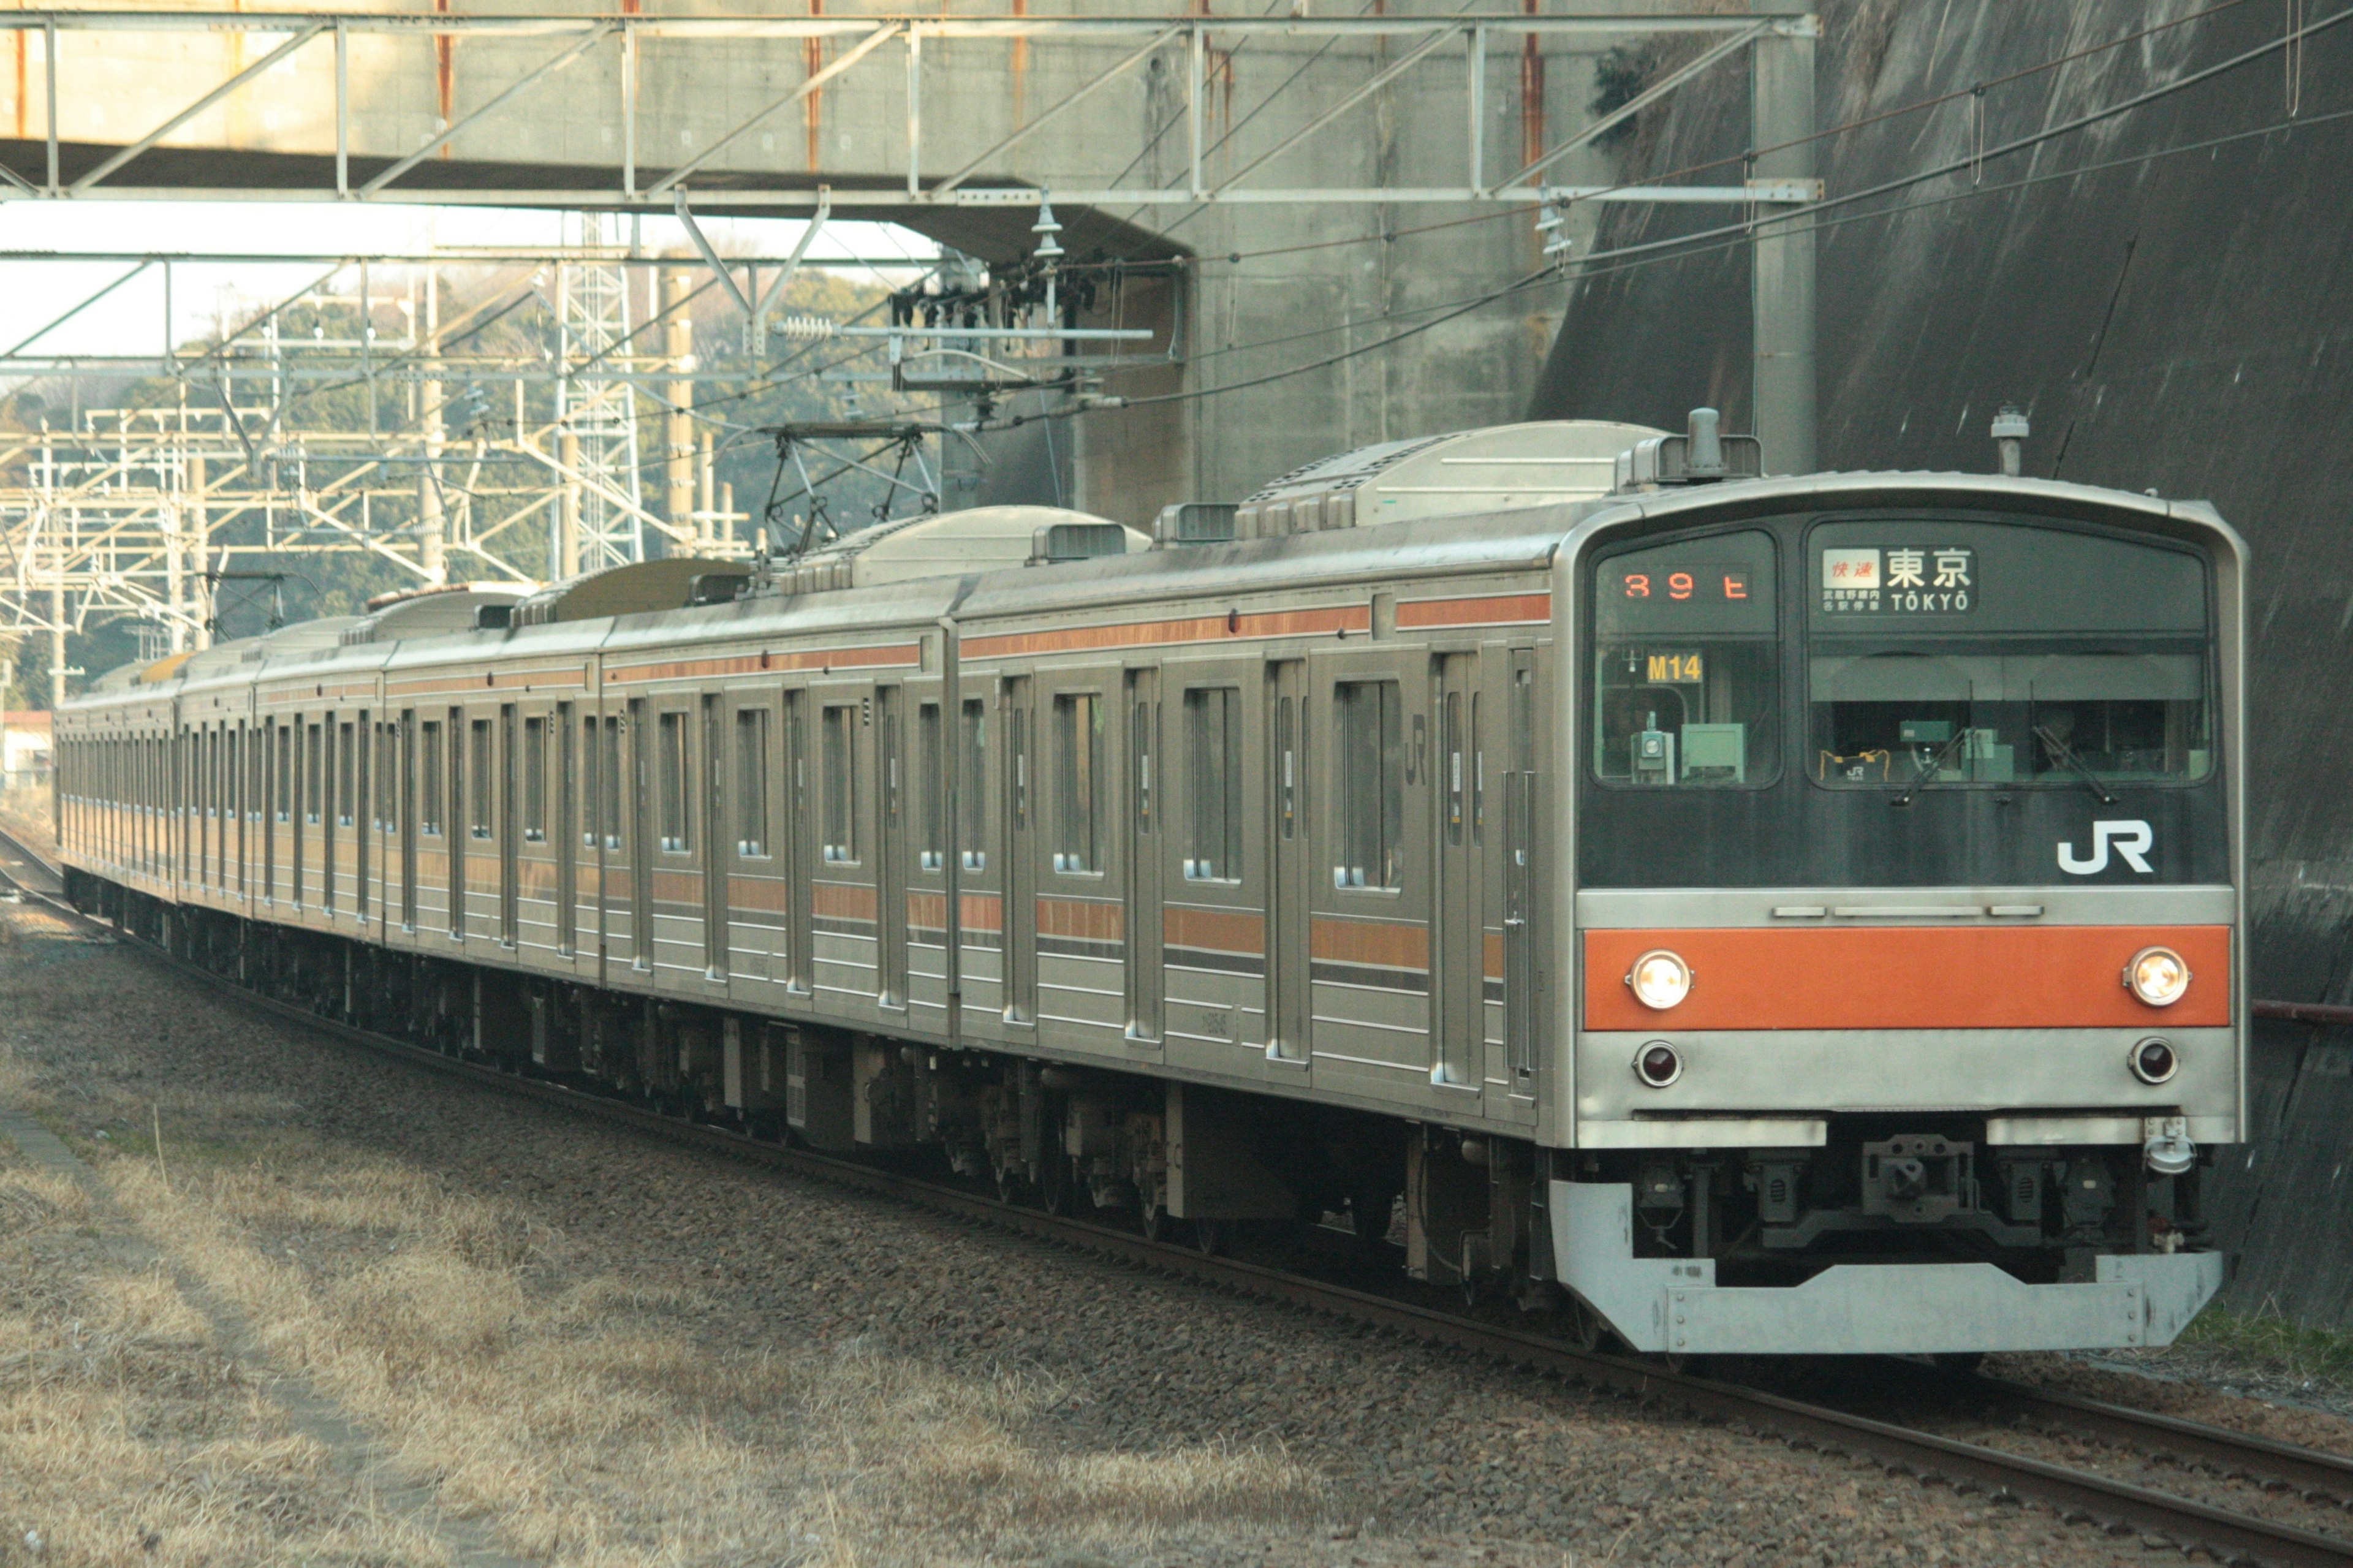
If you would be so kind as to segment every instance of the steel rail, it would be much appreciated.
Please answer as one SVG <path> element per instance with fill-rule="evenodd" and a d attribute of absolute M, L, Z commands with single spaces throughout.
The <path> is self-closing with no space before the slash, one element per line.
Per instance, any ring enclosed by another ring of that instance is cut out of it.
<path fill-rule="evenodd" d="M 1678 1406 L 1689 1414 L 1871 1460 L 1892 1470 L 2051 1507 L 2068 1521 L 2086 1519 L 2216 1551 L 2228 1561 L 2276 1564 L 2283 1568 L 2353 1568 L 2351 1542 L 2008 1452 L 1634 1360 L 1578 1350 L 1564 1342 L 1247 1262 L 1152 1241 L 1133 1232 L 1009 1205 L 994 1197 L 744 1135 L 425 1048 L 246 990 L 232 981 L 44 896 L 77 922 L 97 928 L 248 1007 L 366 1050 L 429 1070 L 568 1109 L 668 1141 L 1067 1246 L 1158 1272 L 1188 1276 L 1226 1290 L 1298 1306 L 1560 1377 L 1603 1392 Z M 2155 1430 L 2258 1474 L 2292 1453 L 2337 1475 L 2331 1456 L 2172 1418 L 2127 1413 L 2135 1444 Z M 2029 1389 L 2045 1405 L 2117 1408 Z M 2069 1409 L 2068 1419 L 2082 1424 L 2091 1413 Z"/>
<path fill-rule="evenodd" d="M 1960 1385 L 1968 1392 L 2062 1426 L 2127 1447 L 2158 1449 L 2221 1469 L 2225 1475 L 2284 1483 L 2308 1500 L 2353 1506 L 2353 1458 L 2047 1388 L 1979 1375 Z"/>

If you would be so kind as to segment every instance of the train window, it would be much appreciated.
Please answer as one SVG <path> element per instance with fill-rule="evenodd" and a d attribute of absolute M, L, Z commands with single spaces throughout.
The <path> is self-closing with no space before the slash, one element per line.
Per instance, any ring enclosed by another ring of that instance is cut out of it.
<path fill-rule="evenodd" d="M 427 721 L 420 726 L 420 754 L 418 769 L 423 784 L 418 828 L 425 835 L 440 836 L 443 830 L 444 762 L 443 757 L 443 729 L 440 721 Z"/>
<path fill-rule="evenodd" d="M 1754 787 L 1771 783 L 1778 771 L 1777 562 L 1771 537 L 1746 530 L 1618 553 L 1599 561 L 1595 574 L 1593 769 L 1605 783 L 1648 787 Z"/>
<path fill-rule="evenodd" d="M 823 709 L 820 737 L 824 774 L 824 816 L 823 859 L 835 863 L 856 863 L 858 857 L 855 832 L 857 774 L 856 740 L 858 708 L 843 705 Z"/>
<path fill-rule="evenodd" d="M 392 832 L 395 819 L 397 763 L 396 749 L 397 729 L 393 722 L 384 721 L 375 726 L 376 758 L 374 773 L 375 784 L 373 819 L 379 833 Z"/>
<path fill-rule="evenodd" d="M 1241 877 L 1242 782 L 1240 695 L 1237 688 L 1187 689 L 1184 696 L 1189 806 L 1182 868 L 1187 880 L 1236 881 Z"/>
<path fill-rule="evenodd" d="M 658 770 L 658 801 L 660 847 L 668 852 L 688 851 L 688 762 L 687 715 L 681 711 L 666 711 L 659 716 Z"/>
<path fill-rule="evenodd" d="M 1393 681 L 1341 682 L 1335 689 L 1338 812 L 1334 884 L 1344 889 L 1391 889 L 1402 885 L 1404 741 L 1398 685 Z"/>
<path fill-rule="evenodd" d="M 758 708 L 740 710 L 735 715 L 735 780 L 738 816 L 737 853 L 742 857 L 763 858 L 769 856 L 768 710 Z"/>
<path fill-rule="evenodd" d="M 594 849 L 598 844 L 602 820 L 601 761 L 597 742 L 598 721 L 593 714 L 581 720 L 581 753 L 584 763 L 580 822 L 582 847 Z"/>
<path fill-rule="evenodd" d="M 293 732 L 291 726 L 276 722 L 274 769 L 270 782 L 273 814 L 278 822 L 291 822 L 291 794 Z"/>
<path fill-rule="evenodd" d="M 546 762 L 547 720 L 532 716 L 523 721 L 523 780 L 521 803 L 522 817 L 522 835 L 523 841 L 535 843 L 546 841 Z"/>
<path fill-rule="evenodd" d="M 475 720 L 471 721 L 470 738 L 470 749 L 466 766 L 471 776 L 469 826 L 471 838 L 487 840 L 493 837 L 491 782 L 494 776 L 491 725 L 489 720 Z"/>
<path fill-rule="evenodd" d="M 305 770 L 302 786 L 302 813 L 306 823 L 316 824 L 321 821 L 325 804 L 322 773 L 325 763 L 322 727 L 319 722 L 307 725 Z"/>
<path fill-rule="evenodd" d="M 2213 764 L 2204 568 L 2187 552 L 2069 531 L 1998 523 L 1892 519 L 1818 526 L 1809 539 L 1810 560 L 1822 584 L 1811 618 L 1807 674 L 1817 782 L 1831 787 L 1906 790 L 1925 784 L 2082 786 L 2084 782 L 2185 782 L 2206 776 Z"/>
<path fill-rule="evenodd" d="M 918 809 L 915 816 L 917 865 L 923 870 L 939 870 L 944 866 L 943 794 L 944 784 L 943 724 L 940 704 L 923 702 L 918 707 L 918 753 L 914 784 L 918 793 Z"/>
<path fill-rule="evenodd" d="M 1298 701 L 1299 721 L 1294 719 L 1294 699 L 1287 695 L 1278 699 L 1275 713 L 1274 760 L 1278 835 L 1283 841 L 1296 837 L 1300 820 L 1300 798 L 1305 770 L 1303 738 L 1300 731 L 1303 728 L 1304 699 Z"/>
<path fill-rule="evenodd" d="M 1092 693 L 1064 693 L 1055 697 L 1058 812 L 1052 865 L 1057 871 L 1080 875 L 1102 870 L 1097 841 L 1101 786 L 1102 704 Z"/>
<path fill-rule="evenodd" d="M 963 868 L 976 871 L 987 869 L 987 705 L 982 700 L 967 700 L 962 706 L 959 759 L 957 845 Z"/>
<path fill-rule="evenodd" d="M 605 720 L 602 756 L 602 781 L 598 792 L 602 805 L 605 847 L 609 851 L 620 851 L 624 848 L 623 782 L 624 775 L 620 717 L 612 715 Z"/>
<path fill-rule="evenodd" d="M 340 725 L 338 739 L 339 746 L 336 769 L 337 789 L 337 822 L 340 826 L 354 826 L 356 807 L 356 731 L 354 723 L 345 722 Z"/>

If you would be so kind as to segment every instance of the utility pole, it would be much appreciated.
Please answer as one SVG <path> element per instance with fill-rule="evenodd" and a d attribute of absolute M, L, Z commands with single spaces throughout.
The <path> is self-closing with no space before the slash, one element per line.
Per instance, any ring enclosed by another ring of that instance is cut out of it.
<path fill-rule="evenodd" d="M 63 584 L 65 563 L 59 552 L 57 577 L 50 589 L 50 708 L 53 712 L 61 710 L 66 693 L 67 668 L 66 656 L 65 589 Z"/>
<path fill-rule="evenodd" d="M 702 542 L 694 517 L 694 455 L 691 415 L 693 395 L 692 325 L 687 307 L 692 289 L 692 273 L 683 267 L 664 269 L 664 305 L 670 313 L 665 320 L 665 356 L 675 377 L 665 384 L 665 440 L 666 519 L 677 533 L 676 547 L 683 552 L 697 552 Z"/>
<path fill-rule="evenodd" d="M 186 645 L 187 595 L 185 560 L 185 540 L 181 507 L 167 500 L 160 511 L 158 519 L 164 538 L 167 616 L 165 625 L 170 652 L 182 652 Z"/>
<path fill-rule="evenodd" d="M 706 427 L 697 435 L 698 519 L 698 537 L 706 546 L 717 542 L 723 535 L 717 510 L 713 436 Z"/>
<path fill-rule="evenodd" d="M 1815 170 L 1815 23 L 1809 16 L 1760 37 L 1752 47 L 1751 146 L 1758 150 L 1748 172 L 1751 185 L 1799 186 L 1799 200 L 1757 201 L 1752 236 L 1753 428 L 1761 439 L 1764 468 L 1768 474 L 1815 472 L 1817 426 L 1815 238 L 1802 208 L 1819 196 Z"/>
<path fill-rule="evenodd" d="M 419 384 L 425 457 L 418 481 L 419 562 L 430 584 L 444 585 L 448 579 L 446 558 L 447 525 L 438 468 L 446 435 L 443 416 L 444 384 L 437 379 L 426 379 Z M 421 354 L 430 376 L 438 364 L 438 272 L 427 268 L 425 283 Z"/>
<path fill-rule="evenodd" d="M 581 572 L 582 489 L 577 477 L 582 458 L 579 434 L 568 427 L 561 431 L 558 443 L 559 462 L 565 471 L 561 478 L 560 521 L 557 551 L 555 556 L 555 580 L 567 581 Z"/>
<path fill-rule="evenodd" d="M 209 516 L 206 497 L 209 480 L 207 461 L 202 450 L 191 450 L 185 464 L 186 518 L 193 541 L 195 561 L 199 574 L 206 570 L 210 561 Z M 199 651 L 211 647 L 214 607 L 208 591 L 204 591 L 203 613 L 197 619 L 192 646 Z"/>

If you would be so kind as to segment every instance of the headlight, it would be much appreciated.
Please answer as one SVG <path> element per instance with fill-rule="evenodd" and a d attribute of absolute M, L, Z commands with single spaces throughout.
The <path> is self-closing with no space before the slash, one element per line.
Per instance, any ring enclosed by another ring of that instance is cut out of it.
<path fill-rule="evenodd" d="M 1680 1077 L 1683 1068 L 1679 1054 L 1665 1041 L 1652 1041 L 1645 1044 L 1639 1051 L 1633 1064 L 1637 1077 L 1650 1088 L 1662 1089 L 1674 1083 Z"/>
<path fill-rule="evenodd" d="M 1693 985 L 1693 972 L 1681 957 L 1667 950 L 1653 950 L 1637 957 L 1624 980 L 1639 1001 L 1650 1008 L 1660 1010 L 1672 1008 L 1685 999 Z"/>
<path fill-rule="evenodd" d="M 2179 1068 L 2179 1055 L 2169 1042 L 2160 1037 L 2150 1037 L 2138 1042 L 2128 1055 L 2128 1064 L 2134 1075 L 2143 1082 L 2151 1085 L 2160 1085 L 2173 1079 Z"/>
<path fill-rule="evenodd" d="M 2179 1001 L 2185 994 L 2192 976 L 2182 956 L 2168 947 L 2149 947 L 2135 954 L 2123 973 L 2123 983 L 2141 1001 L 2152 1006 L 2168 1006 Z"/>

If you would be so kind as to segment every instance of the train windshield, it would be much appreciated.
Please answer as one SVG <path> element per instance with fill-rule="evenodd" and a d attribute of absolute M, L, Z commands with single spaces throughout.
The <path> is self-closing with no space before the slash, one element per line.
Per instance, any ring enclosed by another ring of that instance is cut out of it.
<path fill-rule="evenodd" d="M 1768 784 L 1778 773 L 1778 617 L 1773 540 L 1763 531 L 1741 531 L 1613 554 L 1599 560 L 1595 581 L 1595 767 L 1602 782 L 1641 787 L 1722 788 Z"/>
<path fill-rule="evenodd" d="M 1808 686 L 1813 780 L 1828 787 L 1907 789 L 1926 784 L 2069 785 L 2196 781 L 2213 767 L 2210 631 L 2204 563 L 2189 552 L 2069 530 L 1895 519 L 1818 525 L 1808 537 Z"/>

